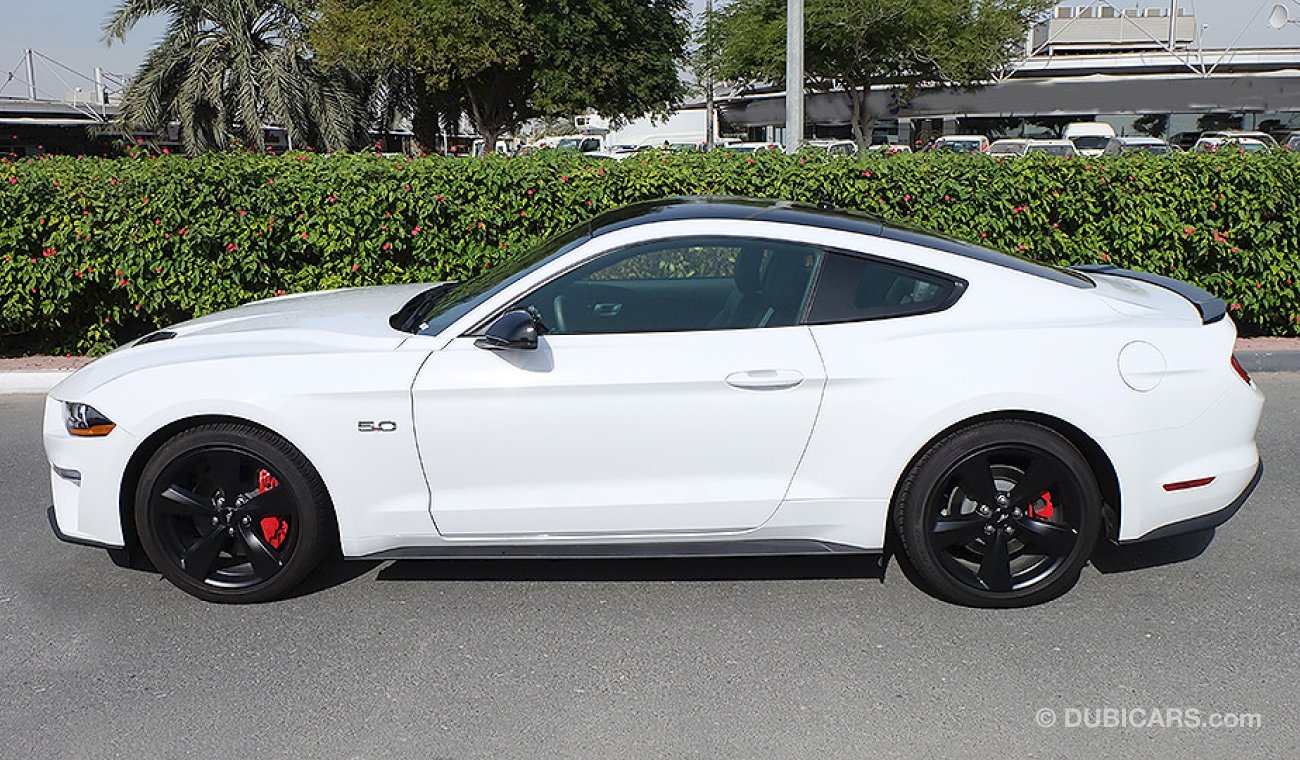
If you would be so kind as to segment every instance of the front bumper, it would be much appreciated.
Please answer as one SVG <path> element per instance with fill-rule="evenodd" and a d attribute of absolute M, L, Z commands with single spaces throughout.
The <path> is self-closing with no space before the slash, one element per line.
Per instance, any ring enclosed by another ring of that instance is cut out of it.
<path fill-rule="evenodd" d="M 52 505 L 47 509 L 47 516 L 52 530 L 56 538 L 66 543 L 84 546 L 114 550 L 124 550 L 123 546 L 106 543 L 91 539 L 67 535 L 61 529 L 58 523 L 56 508 Z"/>

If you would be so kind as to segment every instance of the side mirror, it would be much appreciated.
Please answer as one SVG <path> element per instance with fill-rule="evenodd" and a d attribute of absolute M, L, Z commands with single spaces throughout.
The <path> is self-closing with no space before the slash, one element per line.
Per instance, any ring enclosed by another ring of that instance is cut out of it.
<path fill-rule="evenodd" d="M 538 327 L 536 319 L 528 312 L 523 310 L 514 310 L 501 315 L 487 328 L 484 335 L 476 340 L 474 346 L 490 350 L 532 350 L 538 347 Z"/>

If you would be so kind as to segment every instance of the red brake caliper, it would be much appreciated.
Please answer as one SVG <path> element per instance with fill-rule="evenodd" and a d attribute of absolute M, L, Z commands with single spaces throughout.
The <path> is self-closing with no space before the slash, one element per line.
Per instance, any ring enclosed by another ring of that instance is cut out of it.
<path fill-rule="evenodd" d="M 1041 518 L 1051 520 L 1054 512 L 1054 508 L 1050 492 L 1045 491 L 1041 495 L 1029 508 L 1029 516 L 1032 518 Z"/>
<path fill-rule="evenodd" d="M 277 516 L 266 516 L 259 521 L 264 537 L 271 546 L 278 550 L 286 538 L 289 525 L 287 521 Z M 271 475 L 269 471 L 261 469 L 258 476 L 258 491 L 260 495 L 276 487 L 280 484 L 277 479 Z"/>

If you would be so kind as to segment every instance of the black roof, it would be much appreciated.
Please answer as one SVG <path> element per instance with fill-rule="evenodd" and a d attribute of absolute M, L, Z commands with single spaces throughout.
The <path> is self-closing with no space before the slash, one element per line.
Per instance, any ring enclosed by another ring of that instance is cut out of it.
<path fill-rule="evenodd" d="M 595 236 L 640 225 L 669 221 L 710 219 L 749 220 L 785 223 L 861 234 L 920 246 L 1008 268 L 1075 287 L 1092 287 L 1093 283 L 1085 276 L 1075 272 L 1044 265 L 942 235 L 886 221 L 869 214 L 783 201 L 734 197 L 678 196 L 632 204 L 597 216 L 590 221 L 589 234 Z"/>

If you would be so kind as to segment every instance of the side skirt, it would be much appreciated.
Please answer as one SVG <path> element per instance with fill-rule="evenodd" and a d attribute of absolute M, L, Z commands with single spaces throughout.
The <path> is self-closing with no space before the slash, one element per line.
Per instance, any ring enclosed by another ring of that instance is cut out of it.
<path fill-rule="evenodd" d="M 469 545 L 405 547 L 349 558 L 363 560 L 540 558 L 567 559 L 722 557 L 798 556 L 815 555 L 873 555 L 881 553 L 838 543 L 796 539 L 669 542 L 650 543 Z"/>

